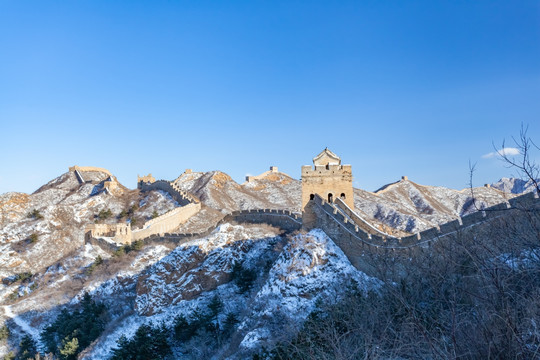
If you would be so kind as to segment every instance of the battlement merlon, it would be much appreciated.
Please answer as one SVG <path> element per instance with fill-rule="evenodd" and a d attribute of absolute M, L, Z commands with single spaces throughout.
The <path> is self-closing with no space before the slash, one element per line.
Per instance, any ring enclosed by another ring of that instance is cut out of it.
<path fill-rule="evenodd" d="M 352 165 L 343 165 L 329 164 L 327 165 L 317 165 L 313 166 L 307 165 L 302 166 L 301 170 L 302 176 L 306 175 L 308 176 L 312 175 L 314 176 L 338 174 L 343 175 L 349 175 L 352 177 Z"/>

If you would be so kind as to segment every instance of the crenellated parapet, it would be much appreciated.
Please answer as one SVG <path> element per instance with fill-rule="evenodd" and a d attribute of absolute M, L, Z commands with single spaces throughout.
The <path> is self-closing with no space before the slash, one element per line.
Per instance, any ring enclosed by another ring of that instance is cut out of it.
<path fill-rule="evenodd" d="M 235 211 L 226 215 L 216 222 L 210 224 L 206 230 L 194 233 L 155 232 L 147 236 L 140 237 L 139 240 L 146 244 L 166 242 L 171 242 L 177 244 L 184 243 L 193 239 L 200 238 L 208 235 L 219 226 L 225 223 L 237 222 L 240 223 L 266 224 L 279 228 L 286 232 L 292 232 L 300 229 L 302 223 L 300 214 L 292 212 L 288 210 L 266 209 L 253 209 L 247 210 Z M 115 251 L 123 244 L 117 243 L 108 242 L 103 239 L 89 237 L 87 242 L 97 245 L 107 251 Z M 191 204 L 195 206 L 201 204 Z"/>
<path fill-rule="evenodd" d="M 269 175 L 274 174 L 279 174 L 278 167 L 276 166 L 270 166 L 270 167 L 269 171 L 267 171 L 259 175 L 255 176 L 246 176 L 246 182 L 250 183 L 256 180 L 260 180 L 265 178 Z M 285 174 L 284 175 L 291 177 L 289 175 Z"/>
<path fill-rule="evenodd" d="M 354 239 L 350 246 L 364 246 L 376 248 L 383 248 L 393 250 L 407 250 L 413 247 L 427 245 L 432 242 L 493 219 L 500 217 L 510 209 L 522 209 L 540 211 L 540 201 L 537 194 L 532 192 L 513 198 L 507 203 L 498 204 L 459 218 L 441 225 L 414 234 L 406 237 L 394 237 L 380 232 L 376 233 L 360 225 L 355 219 L 344 212 L 337 206 L 316 195 L 309 205 L 317 216 L 316 227 L 320 228 L 339 244 L 343 238 Z M 347 254 L 348 246 L 344 246 L 343 251 Z"/>
<path fill-rule="evenodd" d="M 121 223 L 115 224 L 92 224 L 85 227 L 85 237 L 87 241 L 91 238 L 99 238 L 103 237 L 110 238 L 114 242 L 122 244 L 127 244 L 155 235 L 162 235 L 170 232 L 177 228 L 191 217 L 200 211 L 201 207 L 201 203 L 193 203 L 180 207 L 178 207 L 162 215 L 148 221 L 144 223 L 141 229 L 132 230 L 130 224 Z"/>
<path fill-rule="evenodd" d="M 161 190 L 169 193 L 173 199 L 181 205 L 181 206 L 144 223 L 141 229 L 132 230 L 130 225 L 122 223 L 109 225 L 107 224 L 93 224 L 86 227 L 85 232 L 87 241 L 101 237 L 112 238 L 112 241 L 123 244 L 127 244 L 150 237 L 154 235 L 162 235 L 170 232 L 177 228 L 191 217 L 200 211 L 201 205 L 198 199 L 182 190 L 175 184 L 168 181 L 162 180 L 155 181 L 151 175 L 147 175 L 139 183 L 139 187 L 142 191 Z M 108 191 L 113 190 L 115 179 L 111 176 L 109 179 Z"/>
<path fill-rule="evenodd" d="M 132 239 L 132 232 L 130 224 L 120 223 L 117 224 L 90 224 L 85 227 L 85 237 L 87 241 L 91 238 L 98 238 L 105 237 L 112 238 L 114 242 L 125 244 L 131 243 Z"/>
<path fill-rule="evenodd" d="M 201 207 L 201 203 L 193 203 L 176 208 L 160 216 L 146 222 L 141 229 L 132 231 L 132 241 L 142 240 L 152 235 L 162 235 L 170 232 L 177 228 L 191 217 L 200 211 Z"/>
<path fill-rule="evenodd" d="M 139 189 L 142 191 L 161 190 L 169 193 L 173 198 L 177 202 L 182 205 L 186 205 L 192 203 L 196 203 L 201 202 L 194 195 L 184 191 L 173 182 L 165 180 L 158 180 L 151 183 L 140 183 Z"/>
<path fill-rule="evenodd" d="M 360 228 L 364 231 L 369 234 L 378 235 L 386 237 L 390 237 L 393 235 L 390 235 L 373 225 L 368 221 L 363 218 L 347 205 L 344 201 L 339 198 L 336 198 L 332 206 L 337 207 L 341 211 L 353 222 Z"/>
<path fill-rule="evenodd" d="M 156 181 L 154 177 L 153 177 L 151 173 L 149 173 L 149 174 L 145 176 L 141 176 L 137 175 L 137 185 L 140 189 L 141 184 L 150 184 L 155 182 Z"/>

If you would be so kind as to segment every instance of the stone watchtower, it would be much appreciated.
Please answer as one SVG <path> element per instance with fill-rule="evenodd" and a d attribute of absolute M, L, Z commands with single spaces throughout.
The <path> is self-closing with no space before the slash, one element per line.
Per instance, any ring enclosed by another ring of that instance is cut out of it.
<path fill-rule="evenodd" d="M 302 178 L 302 204 L 303 222 L 305 228 L 310 228 L 315 220 L 315 216 L 310 209 L 309 201 L 314 199 L 315 194 L 317 194 L 329 202 L 333 202 L 336 197 L 340 198 L 352 209 L 354 209 L 354 203 L 352 181 L 352 172 L 351 165 L 341 165 L 341 158 L 326 148 L 322 152 L 313 159 L 313 167 L 309 165 L 302 166 L 301 174 Z"/>

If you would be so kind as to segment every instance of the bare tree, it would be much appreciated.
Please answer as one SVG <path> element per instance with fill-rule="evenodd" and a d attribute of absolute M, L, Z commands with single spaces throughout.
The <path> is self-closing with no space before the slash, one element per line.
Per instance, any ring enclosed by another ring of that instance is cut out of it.
<path fill-rule="evenodd" d="M 531 155 L 534 150 L 540 150 L 540 149 L 528 135 L 528 127 L 522 124 L 519 137 L 512 137 L 513 144 L 519 151 L 519 156 L 515 157 L 509 154 L 505 149 L 505 143 L 504 139 L 500 150 L 496 149 L 495 145 L 493 145 L 501 160 L 505 163 L 507 167 L 517 170 L 520 177 L 532 183 L 536 191 L 540 196 L 540 187 L 539 183 L 540 167 L 534 160 Z"/>
<path fill-rule="evenodd" d="M 533 185 L 535 192 L 540 196 L 540 165 L 534 159 L 533 154 L 534 150 L 540 150 L 540 148 L 528 135 L 528 127 L 522 124 L 521 127 L 519 137 L 512 136 L 512 141 L 519 154 L 513 155 L 506 149 L 506 140 L 503 140 L 500 149 L 493 142 L 493 147 L 499 159 L 504 163 L 507 168 L 513 169 L 518 172 L 513 176 Z M 484 210 L 480 205 L 478 207 L 473 184 L 473 179 L 476 168 L 476 163 L 473 164 L 469 159 L 469 185 L 472 201 L 472 206 L 478 211 Z"/>

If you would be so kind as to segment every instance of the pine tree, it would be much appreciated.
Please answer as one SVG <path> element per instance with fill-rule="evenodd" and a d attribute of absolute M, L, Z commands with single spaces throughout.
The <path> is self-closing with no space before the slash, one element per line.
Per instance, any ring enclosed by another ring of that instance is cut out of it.
<path fill-rule="evenodd" d="M 236 281 L 237 278 L 239 277 L 242 270 L 242 263 L 238 261 L 234 261 L 231 271 L 231 280 Z"/>
<path fill-rule="evenodd" d="M 113 348 L 112 351 L 112 355 L 111 360 L 119 360 L 130 359 L 133 355 L 134 354 L 130 354 L 130 343 L 128 339 L 125 335 L 122 335 L 117 341 L 117 347 Z"/>
<path fill-rule="evenodd" d="M 98 213 L 97 217 L 101 220 L 104 220 L 112 216 L 112 214 L 111 210 L 107 208 L 106 210 L 102 210 Z"/>
<path fill-rule="evenodd" d="M 43 217 L 38 209 L 34 209 L 26 216 L 29 218 L 38 219 L 36 220 L 43 219 Z"/>
<path fill-rule="evenodd" d="M 223 303 L 217 294 L 211 299 L 209 305 L 208 303 L 208 308 L 209 312 L 207 317 L 206 326 L 207 331 L 213 332 L 219 330 L 218 316 L 221 311 L 223 307 Z"/>
<path fill-rule="evenodd" d="M 174 327 L 174 331 L 175 337 L 177 340 L 184 341 L 188 341 L 195 333 L 196 329 L 193 328 L 184 315 L 180 315 L 175 318 Z"/>
<path fill-rule="evenodd" d="M 131 245 L 130 249 L 134 251 L 138 251 L 141 250 L 144 244 L 142 240 L 135 240 Z"/>
<path fill-rule="evenodd" d="M 210 312 L 210 318 L 213 320 L 217 320 L 218 315 L 221 311 L 223 307 L 223 303 L 217 294 L 213 296 L 213 297 L 208 305 L 208 308 Z"/>
<path fill-rule="evenodd" d="M 223 335 L 226 337 L 230 336 L 234 330 L 235 326 L 239 322 L 234 313 L 230 312 L 228 313 L 227 313 L 223 328 Z"/>
<path fill-rule="evenodd" d="M 128 339 L 123 335 L 117 342 L 117 347 L 112 350 L 113 352 L 112 360 L 128 360 L 151 359 L 164 359 L 172 352 L 168 340 L 168 331 L 163 325 L 154 327 L 147 324 L 142 324 L 137 330 L 132 339 Z"/>
<path fill-rule="evenodd" d="M 164 358 L 172 352 L 170 346 L 168 342 L 168 331 L 166 327 L 162 323 L 162 325 L 151 329 L 151 340 L 150 344 L 151 344 L 150 348 L 152 349 L 153 353 L 158 354 L 160 358 Z"/>
<path fill-rule="evenodd" d="M 250 269 L 246 267 L 240 262 L 236 261 L 233 265 L 231 273 L 231 279 L 235 282 L 239 289 L 239 292 L 242 294 L 248 291 L 252 288 L 253 284 L 256 279 L 257 275 L 256 271 Z"/>
<path fill-rule="evenodd" d="M 5 340 L 9 337 L 10 333 L 9 328 L 5 325 L 1 327 L 0 328 L 0 341 Z"/>
<path fill-rule="evenodd" d="M 22 339 L 19 346 L 19 353 L 17 357 L 18 360 L 22 360 L 33 359 L 35 355 L 37 352 L 35 341 L 33 339 L 29 334 L 25 334 Z"/>
<path fill-rule="evenodd" d="M 45 328 L 41 335 L 42 342 L 43 342 L 47 351 L 58 355 L 62 355 L 62 358 L 76 358 L 76 355 L 85 348 L 101 334 L 105 326 L 104 317 L 106 313 L 106 308 L 103 304 L 95 302 L 88 293 L 85 293 L 79 305 L 79 309 L 69 313 L 68 309 L 63 309 L 54 322 Z"/>
<path fill-rule="evenodd" d="M 37 242 L 38 238 L 38 234 L 36 233 L 32 233 L 29 238 L 30 243 L 34 243 Z"/>
<path fill-rule="evenodd" d="M 67 339 L 69 338 L 64 339 L 62 346 L 59 350 L 60 355 L 62 359 L 67 360 L 75 360 L 77 355 L 79 351 L 80 353 L 79 347 L 79 343 L 78 338 L 74 337 L 70 340 Z"/>

